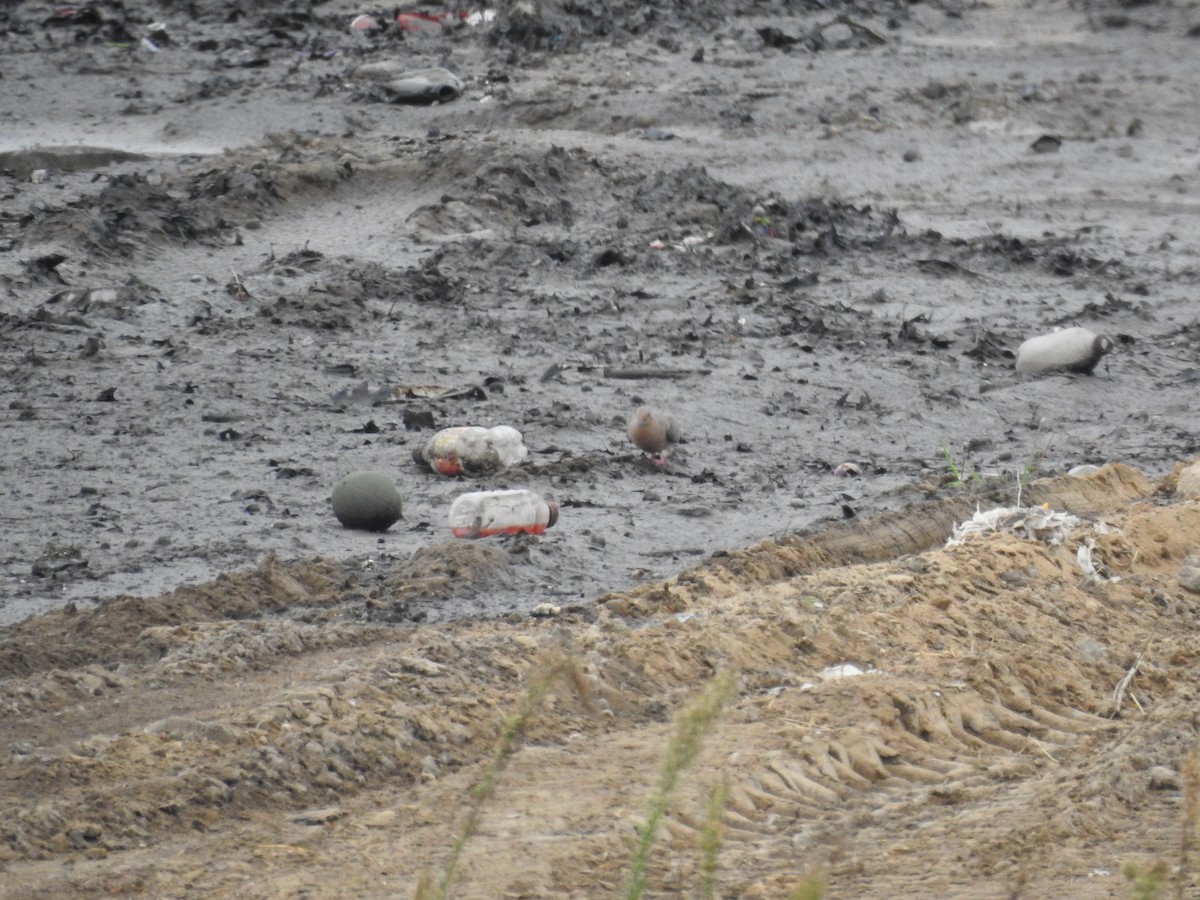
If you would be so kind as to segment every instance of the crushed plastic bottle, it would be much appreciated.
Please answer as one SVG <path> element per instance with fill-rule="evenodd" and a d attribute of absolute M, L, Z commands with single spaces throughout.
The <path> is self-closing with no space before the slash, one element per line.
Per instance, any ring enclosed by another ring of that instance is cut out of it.
<path fill-rule="evenodd" d="M 440 430 L 423 446 L 413 451 L 413 459 L 440 474 L 450 476 L 462 474 L 486 474 L 495 472 L 524 460 L 528 455 L 521 433 L 510 426 L 497 426 L 489 429 L 478 426 L 460 426 Z"/>
<path fill-rule="evenodd" d="M 528 490 L 501 490 L 467 493 L 456 498 L 450 507 L 449 520 L 452 533 L 458 538 L 479 538 L 500 534 L 540 534 L 557 522 L 558 508 L 556 503 Z"/>

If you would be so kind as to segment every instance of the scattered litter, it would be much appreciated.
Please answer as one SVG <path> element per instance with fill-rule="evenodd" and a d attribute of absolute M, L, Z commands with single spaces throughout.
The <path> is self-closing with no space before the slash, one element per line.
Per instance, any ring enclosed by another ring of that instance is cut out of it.
<path fill-rule="evenodd" d="M 398 60 L 383 60 L 358 66 L 353 72 L 354 77 L 359 80 L 377 83 L 375 90 L 376 98 L 392 103 L 429 104 L 457 99 L 462 93 L 463 85 L 460 79 L 448 70 L 440 67 L 413 70 L 405 69 Z"/>
<path fill-rule="evenodd" d="M 557 503 L 529 490 L 473 491 L 459 496 L 450 505 L 449 520 L 452 533 L 459 538 L 480 538 L 496 535 L 530 534 L 539 535 L 556 524 L 558 517 Z"/>
<path fill-rule="evenodd" d="M 782 236 L 775 224 L 768 215 L 764 206 L 756 205 L 752 211 L 751 222 L 748 228 L 753 235 L 777 238 Z"/>
<path fill-rule="evenodd" d="M 978 510 L 970 520 L 955 526 L 953 533 L 946 543 L 947 547 L 960 545 L 972 537 L 1003 531 L 1008 531 L 1029 540 L 1036 540 L 1052 545 L 1059 545 L 1079 523 L 1079 519 L 1069 513 L 1051 510 L 1047 507 L 1034 508 L 1014 507 L 998 507 L 985 512 Z"/>
<path fill-rule="evenodd" d="M 561 607 L 546 602 L 536 605 L 529 614 L 533 617 L 546 618 L 557 616 L 561 613 Z"/>
<path fill-rule="evenodd" d="M 447 28 L 459 25 L 474 27 L 494 22 L 498 13 L 493 9 L 485 9 L 471 11 L 430 13 L 424 12 L 397 13 L 396 22 L 402 32 L 412 33 L 439 34 Z"/>
<path fill-rule="evenodd" d="M 351 30 L 357 32 L 370 32 L 377 31 L 382 27 L 379 21 L 370 15 L 360 14 L 353 19 L 350 25 Z"/>
<path fill-rule="evenodd" d="M 1078 547 L 1076 554 L 1077 562 L 1087 578 L 1094 583 L 1115 582 L 1121 581 L 1119 577 L 1109 574 L 1108 568 L 1101 563 L 1097 563 L 1094 557 L 1094 540 L 1090 538 Z"/>
<path fill-rule="evenodd" d="M 657 239 L 649 243 L 649 247 L 654 250 L 663 250 L 668 248 L 680 252 L 690 252 L 707 241 L 710 236 L 690 235 L 683 238 L 679 241 L 668 244 L 661 239 Z"/>
<path fill-rule="evenodd" d="M 836 467 L 831 473 L 837 477 L 857 477 L 861 476 L 862 472 L 861 468 L 856 464 L 852 462 L 843 462 Z"/>
<path fill-rule="evenodd" d="M 441 68 L 431 68 L 406 73 L 400 77 L 383 85 L 384 90 L 388 93 L 390 101 L 394 103 L 427 104 L 448 102 L 461 96 L 463 86 L 461 81 L 449 71 Z"/>
<path fill-rule="evenodd" d="M 1113 346 L 1112 340 L 1082 327 L 1071 327 L 1028 339 L 1018 347 L 1015 366 L 1018 373 L 1034 374 L 1059 370 L 1090 374 Z"/>
<path fill-rule="evenodd" d="M 821 679 L 826 681 L 861 676 L 868 673 L 851 663 L 844 663 L 828 667 L 821 672 L 819 676 Z"/>
<path fill-rule="evenodd" d="M 446 24 L 442 16 L 437 14 L 415 12 L 411 13 L 401 13 L 396 16 L 396 21 L 401 31 L 414 34 L 429 33 L 441 33 L 444 29 Z"/>
<path fill-rule="evenodd" d="M 510 426 L 501 425 L 490 428 L 475 426 L 459 426 L 443 429 L 432 436 L 424 445 L 414 449 L 412 454 L 414 461 L 442 475 L 453 476 L 463 474 L 488 474 L 518 463 L 528 456 L 521 433 Z"/>

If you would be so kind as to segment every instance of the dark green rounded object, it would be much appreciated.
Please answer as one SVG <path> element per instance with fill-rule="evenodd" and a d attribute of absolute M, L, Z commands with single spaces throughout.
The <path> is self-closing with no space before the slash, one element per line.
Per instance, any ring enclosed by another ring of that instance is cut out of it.
<path fill-rule="evenodd" d="M 373 531 L 384 531 L 401 518 L 401 497 L 390 477 L 381 472 L 359 471 L 348 475 L 335 486 L 331 498 L 334 515 L 344 527 Z"/>

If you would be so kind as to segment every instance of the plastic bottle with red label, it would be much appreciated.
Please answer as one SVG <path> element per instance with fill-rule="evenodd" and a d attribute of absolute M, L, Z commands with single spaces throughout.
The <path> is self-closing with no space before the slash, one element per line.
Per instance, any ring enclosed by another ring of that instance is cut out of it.
<path fill-rule="evenodd" d="M 530 490 L 502 490 L 466 493 L 456 498 L 450 507 L 449 520 L 452 533 L 458 538 L 480 538 L 502 534 L 530 534 L 539 535 L 556 524 L 558 516 L 557 504 Z"/>
<path fill-rule="evenodd" d="M 520 462 L 528 456 L 521 433 L 508 425 L 485 428 L 478 426 L 460 426 L 440 430 L 422 446 L 413 451 L 413 459 L 440 474 L 448 476 L 489 474 Z"/>

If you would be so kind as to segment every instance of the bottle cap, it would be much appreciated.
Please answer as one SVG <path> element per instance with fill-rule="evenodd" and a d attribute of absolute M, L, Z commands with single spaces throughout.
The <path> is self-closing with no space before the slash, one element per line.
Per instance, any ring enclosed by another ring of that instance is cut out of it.
<path fill-rule="evenodd" d="M 556 524 L 558 517 L 558 504 L 553 500 L 545 500 L 549 513 L 548 521 L 546 527 L 551 527 Z"/>

